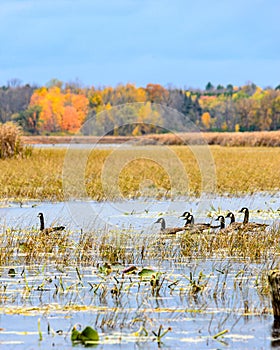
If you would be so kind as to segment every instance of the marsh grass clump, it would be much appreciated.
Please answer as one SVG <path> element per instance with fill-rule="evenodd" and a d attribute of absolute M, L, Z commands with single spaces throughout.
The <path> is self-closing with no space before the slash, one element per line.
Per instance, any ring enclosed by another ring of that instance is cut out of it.
<path fill-rule="evenodd" d="M 280 147 L 280 134 L 279 130 L 277 131 L 269 131 L 241 132 L 223 132 L 189 133 L 180 133 L 172 134 L 174 133 L 162 134 L 151 134 L 141 138 L 147 145 L 149 140 L 151 144 L 156 143 L 160 143 L 166 145 L 195 145 L 204 144 L 205 142 L 209 145 L 214 145 L 241 147 L 245 146 L 254 147 Z"/>
<path fill-rule="evenodd" d="M 234 146 L 241 147 L 245 146 L 254 147 L 280 147 L 280 130 L 275 131 L 265 131 L 231 132 L 198 132 L 180 133 L 148 134 L 134 137 L 132 136 L 102 136 L 102 143 L 112 144 L 120 144 L 124 142 L 133 142 L 142 145 L 155 145 L 159 144 L 164 145 L 199 145 L 203 144 L 227 146 L 231 147 Z M 94 136 L 41 136 L 24 136 L 24 141 L 30 143 L 51 144 L 68 143 L 72 142 L 84 144 L 95 144 L 100 142 L 100 137 Z"/>
<path fill-rule="evenodd" d="M 32 148 L 28 146 L 25 146 L 21 138 L 21 130 L 18 126 L 11 122 L 9 122 L 4 124 L 0 124 L 0 159 L 3 159 L 17 157 L 25 157 L 30 156 L 32 152 Z"/>
<path fill-rule="evenodd" d="M 30 230 L 21 230 L 7 229 L 0 234 L 0 266 L 12 264 L 19 264 L 26 265 L 52 263 L 66 265 L 70 264 L 73 251 L 73 242 L 69 236 L 69 232 L 60 233 L 56 233 L 48 236 L 37 230 L 32 229 Z"/>
<path fill-rule="evenodd" d="M 207 258 L 220 257 L 227 257 L 227 256 L 246 259 L 250 259 L 252 261 L 258 261 L 262 259 L 270 259 L 274 256 L 280 254 L 280 248 L 278 243 L 280 238 L 280 230 L 275 227 L 271 227 L 270 229 L 248 232 L 245 230 L 238 230 L 231 232 L 227 232 L 219 231 L 215 233 L 191 234 L 187 232 L 183 235 L 180 243 L 182 255 L 192 258 L 197 258 L 202 257 Z"/>
<path fill-rule="evenodd" d="M 109 231 L 101 236 L 100 240 L 97 244 L 97 254 L 102 260 L 107 262 L 111 264 L 119 263 L 126 264 L 139 263 L 141 259 L 142 250 L 143 244 L 143 236 L 138 235 L 134 233 L 122 231 Z"/>

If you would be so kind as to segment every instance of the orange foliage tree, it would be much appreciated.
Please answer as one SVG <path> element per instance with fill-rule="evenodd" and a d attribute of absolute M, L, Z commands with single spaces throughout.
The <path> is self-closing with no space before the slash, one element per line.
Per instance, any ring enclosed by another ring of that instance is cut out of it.
<path fill-rule="evenodd" d="M 148 96 L 148 100 L 155 103 L 166 103 L 168 99 L 168 91 L 163 87 L 159 84 L 150 84 L 152 83 L 148 84 L 147 83 L 146 90 Z"/>
<path fill-rule="evenodd" d="M 41 108 L 40 118 L 41 122 L 40 131 L 54 132 L 61 131 L 75 133 L 81 126 L 88 112 L 88 98 L 82 94 L 73 94 L 70 90 L 63 92 L 60 87 L 54 86 L 50 88 L 43 87 L 34 91 L 30 101 L 30 106 L 40 106 Z"/>

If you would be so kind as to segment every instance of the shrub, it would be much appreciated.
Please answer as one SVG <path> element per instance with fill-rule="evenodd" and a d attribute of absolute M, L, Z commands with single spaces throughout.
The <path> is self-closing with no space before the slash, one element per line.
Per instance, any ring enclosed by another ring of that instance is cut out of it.
<path fill-rule="evenodd" d="M 0 124 L 0 159 L 10 158 L 19 156 L 20 157 L 26 157 L 31 155 L 32 151 L 31 147 L 24 146 L 23 142 L 21 138 L 21 130 L 18 126 L 11 122 L 9 122 L 4 124 Z"/>

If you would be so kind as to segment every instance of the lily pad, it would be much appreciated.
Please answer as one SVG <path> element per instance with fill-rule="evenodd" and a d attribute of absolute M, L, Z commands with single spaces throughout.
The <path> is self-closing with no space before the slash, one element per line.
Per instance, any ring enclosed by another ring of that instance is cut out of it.
<path fill-rule="evenodd" d="M 156 272 L 156 271 L 152 269 L 144 268 L 137 274 L 142 278 L 150 278 L 157 273 Z"/>
<path fill-rule="evenodd" d="M 71 341 L 74 342 L 81 342 L 85 345 L 92 345 L 96 344 L 99 340 L 99 337 L 98 332 L 89 326 L 88 326 L 81 332 L 80 332 L 75 328 L 77 327 L 73 327 L 71 334 Z"/>
<path fill-rule="evenodd" d="M 97 331 L 92 328 L 88 326 L 81 332 L 81 337 L 82 341 L 99 341 L 99 336 Z"/>

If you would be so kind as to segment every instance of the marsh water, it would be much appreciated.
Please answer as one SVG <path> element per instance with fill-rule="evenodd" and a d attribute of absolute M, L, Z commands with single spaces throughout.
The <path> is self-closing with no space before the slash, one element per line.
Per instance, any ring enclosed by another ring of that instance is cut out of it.
<path fill-rule="evenodd" d="M 276 346 L 277 331 L 273 327 L 273 319 L 269 293 L 263 293 L 265 282 L 260 283 L 262 272 L 275 263 L 276 255 L 266 260 L 249 261 L 245 258 L 219 257 L 191 259 L 187 256 L 181 256 L 178 247 L 179 237 L 160 239 L 159 226 L 154 222 L 160 217 L 165 217 L 168 226 L 182 226 L 181 214 L 187 210 L 192 212 L 198 222 L 204 221 L 213 222 L 217 215 L 231 211 L 236 212 L 236 221 L 242 221 L 244 214 L 238 214 L 238 210 L 245 206 L 250 208 L 251 220 L 276 226 L 279 220 L 280 194 L 259 193 L 251 196 L 184 198 L 176 200 L 157 200 L 141 199 L 110 202 L 78 201 L 59 203 L 33 202 L 13 203 L 2 203 L 0 210 L 0 226 L 2 235 L 8 228 L 12 232 L 26 232 L 39 229 L 38 212 L 44 212 L 47 227 L 53 224 L 66 225 L 74 246 L 85 232 L 94 232 L 93 239 L 106 232 L 116 235 L 120 232 L 129 232 L 130 236 L 137 235 L 142 245 L 152 237 L 158 237 L 151 248 L 154 252 L 144 258 L 126 259 L 110 266 L 110 272 L 103 268 L 107 258 L 96 257 L 97 261 L 86 264 L 74 256 L 66 265 L 51 258 L 48 264 L 33 263 L 21 265 L 19 258 L 17 265 L 7 266 L 3 263 L 0 269 L 0 347 L 7 349 L 68 349 L 72 347 L 70 332 L 74 325 L 91 326 L 99 332 L 100 338 L 98 349 L 155 349 L 159 347 L 174 349 L 184 348 L 199 349 L 237 348 L 242 349 L 265 349 Z M 155 295 L 150 280 L 139 280 L 139 272 L 127 275 L 122 271 L 134 264 L 138 271 L 145 267 L 160 273 L 160 290 Z M 137 242 L 131 238 L 126 247 L 131 257 L 137 257 Z M 172 328 L 161 340 L 162 344 L 157 342 L 153 332 L 157 333 L 161 324 L 164 330 Z M 38 320 L 43 338 L 39 341 Z M 201 291 L 193 291 L 198 285 Z M 220 331 L 225 333 L 215 338 Z M 74 345 L 79 348 L 84 345 Z M 116 287 L 119 293 L 115 294 Z"/>

